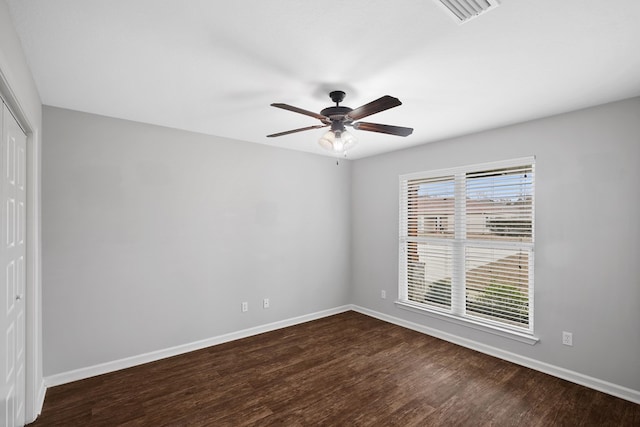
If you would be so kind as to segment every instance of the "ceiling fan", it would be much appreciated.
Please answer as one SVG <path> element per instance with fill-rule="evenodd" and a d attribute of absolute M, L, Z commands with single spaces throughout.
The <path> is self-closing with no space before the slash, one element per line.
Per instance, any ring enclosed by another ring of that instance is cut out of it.
<path fill-rule="evenodd" d="M 323 109 L 319 114 L 283 103 L 273 103 L 271 106 L 306 115 L 320 120 L 322 124 L 315 125 L 272 134 L 266 137 L 277 137 L 303 131 L 327 127 L 332 127 L 318 142 L 324 148 L 338 154 L 343 153 L 355 145 L 355 139 L 350 133 L 346 131 L 345 126 L 349 126 L 355 129 L 406 137 L 413 132 L 412 128 L 357 121 L 363 118 L 403 104 L 398 99 L 387 95 L 355 109 L 339 105 L 346 95 L 344 91 L 331 91 L 329 96 L 336 105 Z"/>

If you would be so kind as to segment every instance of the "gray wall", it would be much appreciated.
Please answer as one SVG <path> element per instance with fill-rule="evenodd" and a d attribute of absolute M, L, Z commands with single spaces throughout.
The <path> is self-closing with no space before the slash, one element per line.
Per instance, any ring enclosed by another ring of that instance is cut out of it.
<path fill-rule="evenodd" d="M 342 164 L 327 158 L 54 108 L 44 107 L 45 148 L 43 163 L 44 372 L 47 376 L 184 344 L 349 303 L 633 390 L 640 390 L 640 238 L 639 222 L 640 98 L 633 99 Z M 398 175 L 406 173 L 529 156 L 536 155 L 535 335 L 541 340 L 533 346 L 397 308 Z M 561 331 L 573 331 L 574 347 L 561 346 Z M 273 306 L 266 311 L 259 307 L 262 297 L 269 297 Z M 250 301 L 250 313 L 240 313 L 240 301 Z M 387 300 L 380 299 L 380 289 L 387 290 Z"/>
<path fill-rule="evenodd" d="M 44 374 L 48 376 L 188 343 L 269 323 L 348 304 L 350 261 L 350 162 L 344 161 L 338 166 L 329 158 L 50 107 L 44 107 L 43 196 L 43 266 Z M 271 307 L 265 311 L 261 306 L 262 297 L 270 297 Z M 250 311 L 241 314 L 240 301 L 249 301 Z"/>
<path fill-rule="evenodd" d="M 422 146 L 354 162 L 352 170 L 352 302 L 369 309 L 592 377 L 640 391 L 640 124 L 640 97 L 624 101 Z M 536 155 L 535 335 L 541 340 L 533 346 L 460 326 L 400 309 L 394 305 L 398 284 L 398 175 L 407 173 Z M 573 347 L 561 346 L 562 330 L 573 332 Z M 387 300 L 380 299 L 380 289 L 387 289 Z"/>

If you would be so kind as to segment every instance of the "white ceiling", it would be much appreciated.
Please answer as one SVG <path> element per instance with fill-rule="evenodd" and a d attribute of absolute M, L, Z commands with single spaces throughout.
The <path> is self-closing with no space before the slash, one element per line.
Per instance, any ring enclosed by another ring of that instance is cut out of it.
<path fill-rule="evenodd" d="M 317 119 L 268 106 L 277 101 L 316 112 L 332 104 L 327 93 L 338 88 L 348 93 L 343 105 L 354 108 L 385 95 L 397 96 L 404 105 L 368 117 L 366 121 L 412 127 L 415 133 L 406 138 L 353 130 L 360 143 L 348 154 L 353 159 L 640 95 L 640 0 L 501 0 L 501 6 L 460 26 L 433 0 L 327 0 L 320 2 L 296 0 L 7 0 L 44 105 L 49 105 L 325 155 L 317 143 L 325 128 L 268 139 L 267 134 L 318 124 Z"/>

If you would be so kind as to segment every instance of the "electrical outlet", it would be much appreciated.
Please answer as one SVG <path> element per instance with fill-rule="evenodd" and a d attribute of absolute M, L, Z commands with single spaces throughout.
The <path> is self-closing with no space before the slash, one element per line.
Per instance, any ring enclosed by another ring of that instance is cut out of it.
<path fill-rule="evenodd" d="M 263 307 L 264 309 L 268 309 L 270 307 L 270 303 L 269 298 L 264 298 L 263 301 Z"/>
<path fill-rule="evenodd" d="M 570 332 L 563 331 L 562 334 L 562 343 L 563 345 L 572 346 L 572 333 Z"/>
<path fill-rule="evenodd" d="M 241 311 L 243 312 L 247 312 L 248 310 L 248 302 L 242 302 L 241 307 Z"/>
<path fill-rule="evenodd" d="M 381 290 L 381 297 L 382 299 L 386 299 L 386 290 Z"/>

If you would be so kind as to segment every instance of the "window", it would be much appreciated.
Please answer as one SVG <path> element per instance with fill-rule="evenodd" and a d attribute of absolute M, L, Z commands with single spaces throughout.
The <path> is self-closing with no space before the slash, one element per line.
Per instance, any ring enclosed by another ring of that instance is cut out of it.
<path fill-rule="evenodd" d="M 422 310 L 444 314 L 485 326 L 533 334 L 533 256 L 534 234 L 534 158 L 445 170 L 404 175 L 400 177 L 400 231 L 399 244 L 400 274 L 400 302 Z"/>

